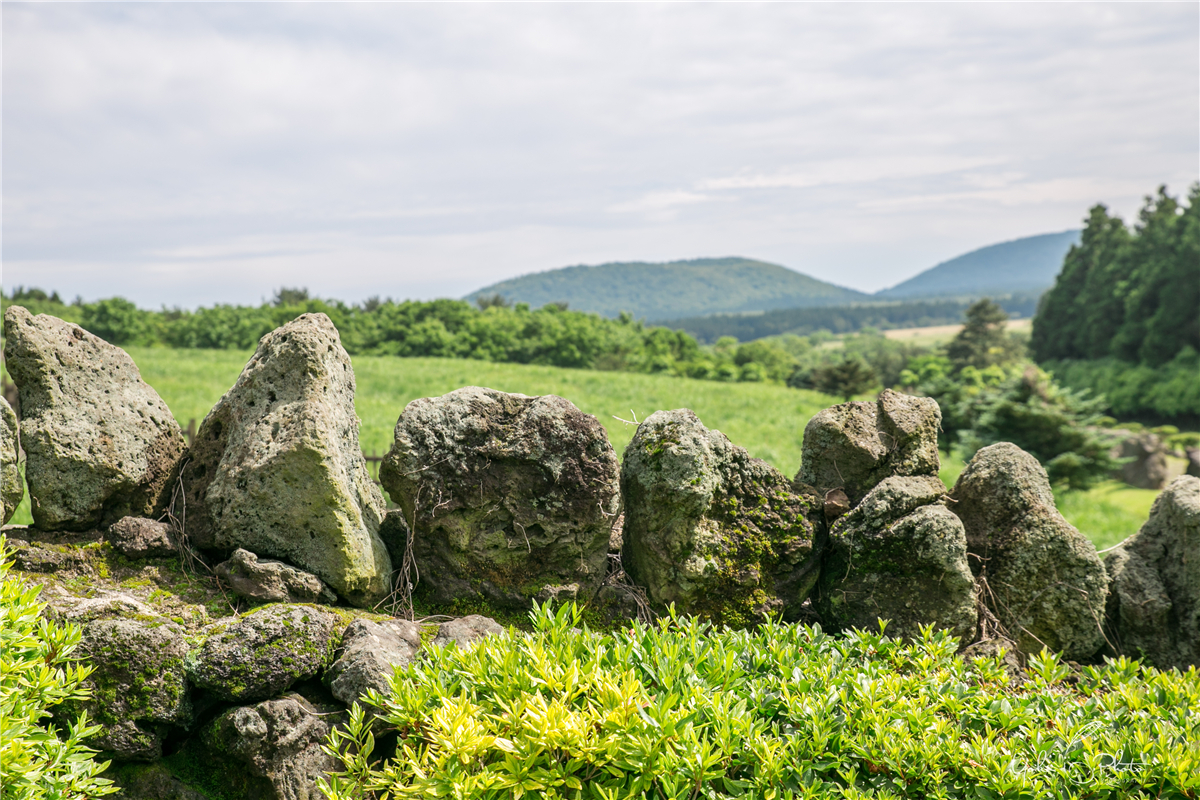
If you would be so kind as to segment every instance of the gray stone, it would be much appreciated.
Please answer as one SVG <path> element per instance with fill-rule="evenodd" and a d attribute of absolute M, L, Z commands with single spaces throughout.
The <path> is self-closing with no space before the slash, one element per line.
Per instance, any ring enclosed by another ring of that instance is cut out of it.
<path fill-rule="evenodd" d="M 1144 658 L 1159 669 L 1200 667 L 1200 478 L 1184 476 L 1176 479 L 1155 501 L 1148 519 L 1138 533 L 1109 553 L 1104 562 L 1110 577 L 1107 618 L 1110 638 L 1120 652 L 1135 658 Z"/>
<path fill-rule="evenodd" d="M 820 554 L 815 541 L 822 509 L 817 497 L 794 486 L 782 473 L 731 443 L 721 432 L 707 429 L 689 409 L 653 413 L 638 428 L 625 453 L 622 469 L 624 511 L 622 564 L 631 581 L 645 589 L 650 600 L 659 606 L 674 603 L 680 612 L 698 614 L 718 622 L 744 624 L 777 612 L 792 620 L 818 578 Z"/>
<path fill-rule="evenodd" d="M 395 619 L 378 622 L 360 619 L 350 623 L 343 635 L 340 655 L 326 673 L 325 678 L 334 697 L 348 706 L 359 700 L 370 688 L 386 697 L 389 692 L 389 679 L 395 670 L 406 666 L 413 660 L 421 646 L 421 630 L 419 625 L 408 620 Z"/>
<path fill-rule="evenodd" d="M 170 499 L 173 478 L 186 444 L 179 427 L 158 394 L 141 379 L 137 366 L 125 352 L 76 326 L 45 314 L 34 317 L 21 306 L 10 306 L 4 313 L 5 363 L 18 388 L 21 400 L 21 442 L 26 455 L 26 474 L 34 522 L 39 528 L 79 530 L 106 525 L 126 515 L 157 517 Z"/>
<path fill-rule="evenodd" d="M 314 606 L 298 605 L 274 605 L 259 609 L 233 621 L 219 622 L 214 625 L 200 647 L 189 652 L 186 661 L 189 677 L 194 684 L 225 700 L 238 701 L 265 699 L 284 691 L 296 683 L 316 676 L 333 662 L 337 617 Z"/>
<path fill-rule="evenodd" d="M 467 649 L 485 637 L 503 635 L 506 630 L 493 619 L 479 615 L 470 615 L 440 624 L 436 635 L 430 645 L 434 647 L 444 647 L 452 642 L 460 649 Z"/>
<path fill-rule="evenodd" d="M 1079 660 L 1093 656 L 1103 644 L 1102 623 L 1107 592 L 1107 575 L 1093 544 L 1058 513 L 1046 473 L 1036 459 L 1011 443 L 999 443 L 979 450 L 961 475 L 952 492 L 952 508 L 964 524 L 972 570 L 980 581 L 985 603 L 1024 655 L 1038 652 L 1044 647 L 1061 653 L 1066 659 Z"/>
<path fill-rule="evenodd" d="M 118 800 L 210 800 L 204 794 L 187 786 L 173 775 L 164 763 L 158 762 L 150 764 L 131 763 L 111 766 L 102 776 L 111 779 L 119 791 L 113 796 Z"/>
<path fill-rule="evenodd" d="M 139 517 L 124 517 L 109 527 L 106 538 L 113 548 L 126 557 L 137 559 L 174 556 L 178 554 L 171 532 L 170 526 L 166 523 Z"/>
<path fill-rule="evenodd" d="M 1165 443 L 1155 434 L 1148 432 L 1128 436 L 1118 447 L 1113 450 L 1113 458 L 1129 459 L 1119 467 L 1115 476 L 1129 485 L 1138 488 L 1160 490 L 1166 486 L 1170 478 L 1170 466 L 1167 459 L 1167 449 Z"/>
<path fill-rule="evenodd" d="M 913 397 L 885 389 L 876 402 L 848 402 L 825 409 L 810 419 L 804 431 L 801 468 L 796 477 L 797 482 L 813 486 L 824 496 L 832 490 L 841 489 L 847 496 L 850 508 L 854 506 L 878 483 L 890 476 L 937 475 L 940 466 L 937 443 L 937 436 L 941 421 L 940 409 L 934 399 Z"/>
<path fill-rule="evenodd" d="M 588 597 L 606 574 L 609 531 L 619 507 L 618 462 L 601 424 L 557 396 L 531 397 L 469 386 L 439 398 L 416 399 L 406 407 L 395 428 L 395 440 L 379 471 L 384 486 L 414 525 L 413 554 L 421 578 L 416 590 L 431 603 L 442 604 L 479 598 L 501 606 L 526 607 L 544 587 L 577 583 Z"/>
<path fill-rule="evenodd" d="M 316 575 L 351 603 L 370 607 L 389 593 L 392 564 L 378 533 L 385 503 L 367 468 L 358 440 L 359 422 L 354 409 L 355 381 L 350 361 L 335 327 L 325 314 L 305 314 L 264 336 L 235 384 L 205 417 L 195 438 L 184 475 L 187 492 L 187 532 L 193 546 L 228 553 L 240 547 L 264 557 L 279 558 Z"/>
<path fill-rule="evenodd" d="M 1187 463 L 1186 468 L 1186 475 L 1196 477 L 1200 477 L 1200 448 L 1187 448 L 1185 451 Z"/>
<path fill-rule="evenodd" d="M 942 504 L 947 490 L 938 478 L 930 476 L 896 477 L 884 479 L 852 510 L 837 518 L 831 529 L 823 566 L 817 606 L 824 624 L 839 630 L 854 628 L 877 630 L 878 619 L 890 620 L 885 633 L 906 640 L 919 639 L 921 626 L 930 625 L 953 634 L 965 645 L 974 638 L 977 620 L 974 578 L 967 562 L 966 536 L 961 521 Z"/>
<path fill-rule="evenodd" d="M 318 603 L 331 604 L 336 601 L 336 595 L 316 576 L 278 561 L 260 560 L 255 554 L 243 549 L 237 549 L 230 559 L 217 565 L 214 570 L 217 576 L 227 584 L 233 593 L 255 603 Z"/>
<path fill-rule="evenodd" d="M 92 693 L 89 699 L 69 701 L 56 708 L 56 717 L 62 721 L 73 720 L 82 710 L 87 712 L 89 720 L 102 726 L 102 731 L 88 741 L 88 745 L 115 759 L 151 761 L 161 757 L 163 742 L 171 726 L 185 727 L 191 722 L 192 712 L 184 666 L 187 647 L 182 629 L 168 621 L 160 620 L 100 619 L 85 623 L 77 655 L 95 668 L 83 685 Z"/>
<path fill-rule="evenodd" d="M 315 704 L 296 693 L 284 697 L 226 711 L 204 727 L 194 743 L 189 743 L 195 759 L 211 771 L 211 781 L 222 787 L 224 796 L 268 800 L 324 800 L 317 781 L 340 769 L 340 763 L 321 749 L 332 728 L 346 716 L 334 707 Z"/>
<path fill-rule="evenodd" d="M 12 517 L 24 496 L 24 487 L 18 464 L 20 447 L 18 421 L 15 413 L 6 400 L 0 397 L 0 524 L 6 524 Z"/>

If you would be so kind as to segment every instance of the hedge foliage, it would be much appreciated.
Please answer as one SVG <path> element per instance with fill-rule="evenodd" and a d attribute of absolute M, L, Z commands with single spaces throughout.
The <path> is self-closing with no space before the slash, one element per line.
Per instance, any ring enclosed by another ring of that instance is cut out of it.
<path fill-rule="evenodd" d="M 651 626 L 636 624 L 606 635 L 590 631 L 574 605 L 533 609 L 534 633 L 487 638 L 468 650 L 436 649 L 393 676 L 389 697 L 367 696 L 399 743 L 393 757 L 377 760 L 370 718 L 356 705 L 348 729 L 333 733 L 326 749 L 341 758 L 345 769 L 321 787 L 331 800 L 371 797 L 582 798 L 1037 798 L 1197 797 L 1200 792 L 1200 673 L 1157 672 L 1124 658 L 1076 671 L 1049 654 L 1031 658 L 1025 683 L 1016 689 L 999 657 L 965 661 L 955 655 L 956 639 L 927 629 L 920 641 L 907 644 L 870 631 L 831 638 L 816 627 L 772 623 L 750 630 L 731 630 L 672 615 Z"/>
<path fill-rule="evenodd" d="M 82 635 L 77 625 L 51 623 L 41 613 L 45 605 L 36 601 L 41 587 L 28 587 L 9 575 L 11 563 L 5 556 L 5 537 L 0 534 L 0 799 L 11 800 L 87 800 L 116 792 L 108 780 L 98 777 L 108 764 L 94 761 L 95 752 L 82 743 L 100 729 L 97 725 L 89 725 L 85 713 L 63 730 L 47 724 L 50 708 L 66 700 L 87 697 L 81 685 L 92 669 L 72 661 L 71 656 Z"/>

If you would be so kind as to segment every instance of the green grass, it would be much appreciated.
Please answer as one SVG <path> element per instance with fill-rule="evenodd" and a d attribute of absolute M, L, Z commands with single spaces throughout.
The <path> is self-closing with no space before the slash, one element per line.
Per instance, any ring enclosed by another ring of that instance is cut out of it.
<path fill-rule="evenodd" d="M 772 384 L 739 383 L 731 384 L 672 377 L 451 359 L 360 356 L 353 359 L 357 382 L 356 410 L 362 421 L 360 440 L 364 452 L 382 455 L 389 449 L 396 420 L 408 402 L 421 397 L 438 396 L 470 384 L 511 392 L 560 395 L 601 420 L 619 457 L 637 428 L 616 419 L 642 420 L 658 409 L 691 408 L 707 426 L 719 430 L 751 453 L 791 476 L 799 469 L 803 429 L 810 416 L 837 401 L 815 392 L 799 391 Z M 146 381 L 158 391 L 183 428 L 194 418 L 197 425 L 237 378 L 252 353 L 235 351 L 129 348 Z M 1139 530 L 1157 493 L 1108 482 L 1088 492 L 1058 493 L 1059 511 L 1103 550 Z M 951 488 L 965 465 L 956 456 L 942 456 L 941 478 Z M 13 524 L 30 524 L 28 493 L 12 520 Z"/>

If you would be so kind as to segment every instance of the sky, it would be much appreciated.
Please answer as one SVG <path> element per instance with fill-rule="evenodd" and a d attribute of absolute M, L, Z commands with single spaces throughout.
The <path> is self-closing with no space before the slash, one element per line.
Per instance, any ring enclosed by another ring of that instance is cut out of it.
<path fill-rule="evenodd" d="M 1161 183 L 1180 196 L 1200 175 L 1200 3 L 804 3 L 782 4 L 17 3 L 3 2 L 2 211 L 3 287 L 35 286 L 91 300 L 120 294 L 147 308 L 259 302 L 284 285 L 337 299 L 458 297 L 504 278 L 571 265 L 738 255 L 769 261 L 864 292 L 888 287 L 958 254 L 999 241 L 1079 227 L 1089 207 L 1101 202 L 1128 220 Z"/>

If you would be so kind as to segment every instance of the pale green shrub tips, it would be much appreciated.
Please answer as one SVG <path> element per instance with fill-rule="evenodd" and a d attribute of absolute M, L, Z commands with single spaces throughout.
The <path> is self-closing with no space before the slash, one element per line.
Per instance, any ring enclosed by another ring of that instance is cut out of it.
<path fill-rule="evenodd" d="M 5 552 L 5 537 L 0 534 L 0 799 L 5 800 L 83 800 L 116 792 L 108 780 L 97 777 L 108 766 L 93 759 L 94 751 L 84 746 L 83 740 L 99 731 L 99 726 L 89 725 L 84 713 L 63 732 L 45 724 L 49 708 L 69 699 L 83 698 L 87 693 L 80 687 L 92 668 L 71 663 L 71 654 L 79 642 L 81 633 L 77 625 L 55 624 L 40 616 L 44 605 L 37 602 L 39 587 L 28 588 L 9 576 L 10 565 Z"/>
<path fill-rule="evenodd" d="M 367 695 L 377 720 L 355 705 L 349 727 L 332 734 L 328 750 L 342 759 L 344 769 L 321 787 L 330 799 L 418 797 L 491 798 L 895 798 L 1194 798 L 1200 795 L 1200 673 L 1159 672 L 1125 659 L 1076 671 L 1052 654 L 1032 658 L 1019 687 L 998 658 L 963 660 L 951 635 L 924 630 L 920 641 L 908 644 L 866 631 L 833 638 L 816 627 L 772 623 L 739 632 L 676 616 L 604 635 L 588 630 L 575 606 L 533 610 L 534 633 L 486 638 L 469 650 L 436 649 L 392 677 L 390 696 Z M 382 761 L 373 750 L 382 725 L 399 735 L 395 755 Z"/>

